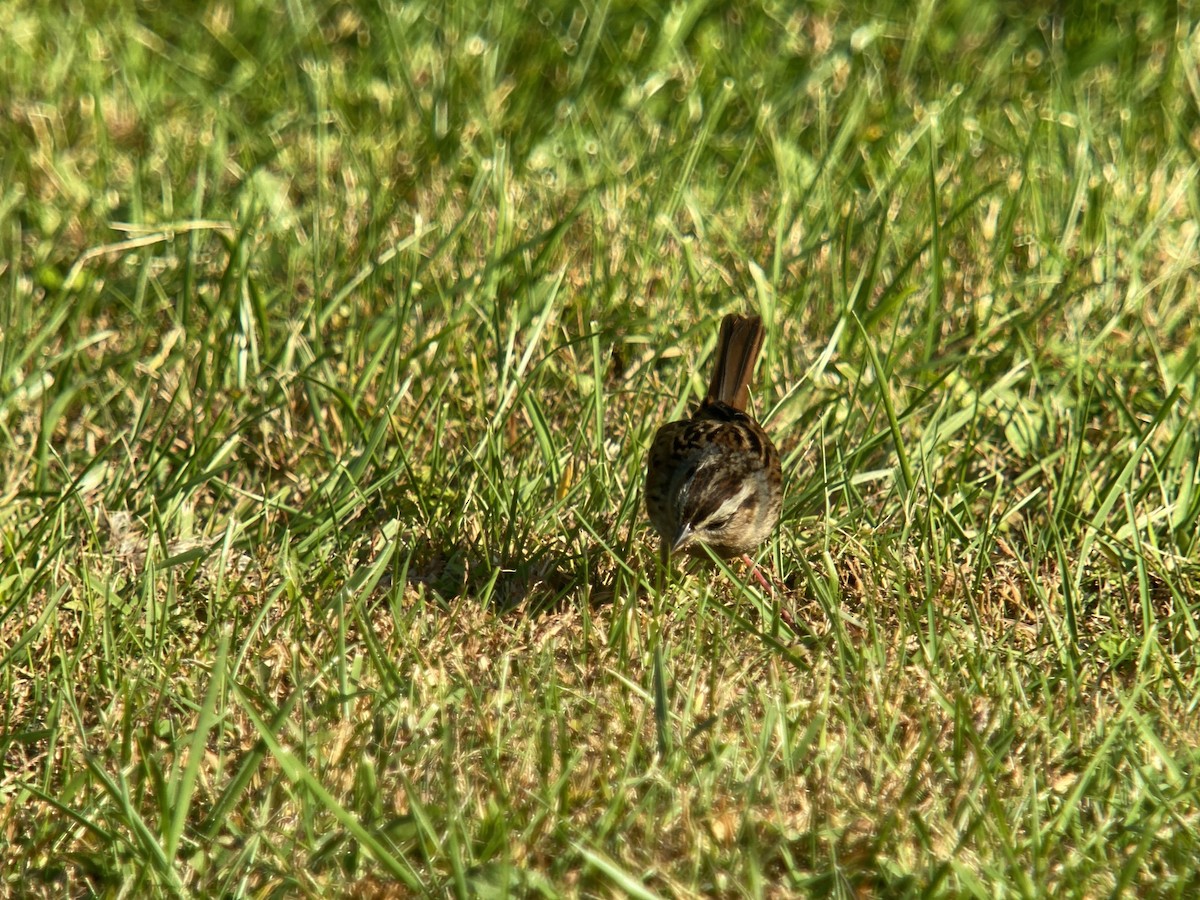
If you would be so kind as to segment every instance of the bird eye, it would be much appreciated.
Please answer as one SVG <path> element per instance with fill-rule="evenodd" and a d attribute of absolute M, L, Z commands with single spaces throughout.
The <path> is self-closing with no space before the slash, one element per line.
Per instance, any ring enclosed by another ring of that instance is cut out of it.
<path fill-rule="evenodd" d="M 728 526 L 733 516 L 725 516 L 718 519 L 713 520 L 708 523 L 706 527 L 708 530 L 719 531 Z"/>

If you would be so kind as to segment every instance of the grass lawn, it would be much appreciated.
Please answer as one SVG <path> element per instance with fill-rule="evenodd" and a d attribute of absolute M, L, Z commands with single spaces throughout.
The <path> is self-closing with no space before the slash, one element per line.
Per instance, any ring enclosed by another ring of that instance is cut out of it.
<path fill-rule="evenodd" d="M 0 3 L 0 894 L 40 896 L 445 896 L 1195 896 L 1200 890 L 1200 28 L 1188 4 L 1029 4 L 1004 0 L 647 3 L 413 2 L 373 5 L 245 0 L 202 5 Z M 758 556 L 781 589 L 765 596 L 741 566 L 677 565 L 664 581 L 640 492 L 653 430 L 700 398 L 723 313 L 758 311 L 768 329 L 751 403 L 782 452 L 787 494 L 780 528 Z"/>

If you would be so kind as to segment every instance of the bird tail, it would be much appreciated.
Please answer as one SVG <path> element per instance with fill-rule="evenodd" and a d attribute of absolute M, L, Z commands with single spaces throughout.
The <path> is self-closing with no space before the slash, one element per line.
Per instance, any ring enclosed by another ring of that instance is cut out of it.
<path fill-rule="evenodd" d="M 760 317 L 729 314 L 722 320 L 713 373 L 704 403 L 722 402 L 738 410 L 745 410 L 748 400 L 749 386 L 755 364 L 764 339 L 764 328 Z"/>

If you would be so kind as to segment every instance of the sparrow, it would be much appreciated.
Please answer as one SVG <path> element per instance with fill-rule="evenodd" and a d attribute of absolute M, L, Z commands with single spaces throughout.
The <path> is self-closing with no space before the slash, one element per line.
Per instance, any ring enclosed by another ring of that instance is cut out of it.
<path fill-rule="evenodd" d="M 713 373 L 705 396 L 690 418 L 666 423 L 657 430 L 648 455 L 644 495 L 649 519 L 661 538 L 661 556 L 665 565 L 673 552 L 704 556 L 703 544 L 723 559 L 744 556 L 765 541 L 779 520 L 783 497 L 781 464 L 777 448 L 757 421 L 746 410 L 751 377 L 765 334 L 760 317 L 729 314 L 722 320 Z"/>

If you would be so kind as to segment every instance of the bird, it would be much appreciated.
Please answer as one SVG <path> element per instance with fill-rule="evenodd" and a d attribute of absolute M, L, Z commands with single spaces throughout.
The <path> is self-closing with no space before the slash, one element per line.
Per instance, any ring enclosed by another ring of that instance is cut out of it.
<path fill-rule="evenodd" d="M 665 567 L 672 553 L 705 556 L 704 545 L 721 558 L 743 557 L 750 564 L 748 554 L 766 540 L 779 520 L 783 496 L 780 456 L 770 437 L 746 410 L 750 379 L 765 336 L 761 318 L 755 315 L 728 314 L 722 320 L 713 371 L 706 395 L 689 418 L 666 423 L 658 428 L 648 454 L 644 494 L 648 517 L 661 539 L 660 554 Z"/>

